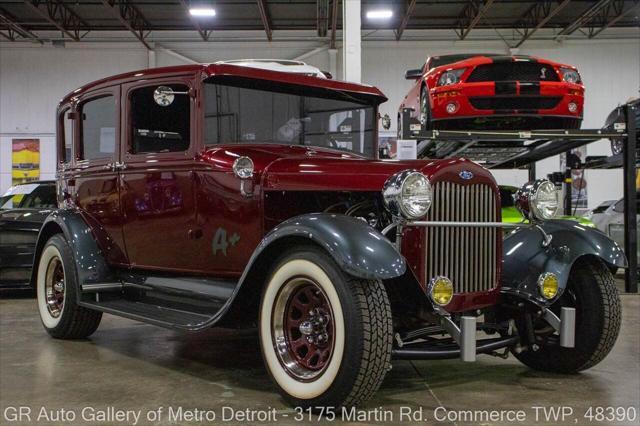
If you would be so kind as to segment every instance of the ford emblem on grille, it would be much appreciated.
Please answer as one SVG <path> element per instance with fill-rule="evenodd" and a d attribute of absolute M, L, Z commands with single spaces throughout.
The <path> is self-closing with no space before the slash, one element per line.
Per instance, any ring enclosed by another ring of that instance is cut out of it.
<path fill-rule="evenodd" d="M 465 180 L 469 180 L 473 178 L 474 174 L 470 171 L 466 170 L 462 170 L 459 174 L 460 177 Z"/>

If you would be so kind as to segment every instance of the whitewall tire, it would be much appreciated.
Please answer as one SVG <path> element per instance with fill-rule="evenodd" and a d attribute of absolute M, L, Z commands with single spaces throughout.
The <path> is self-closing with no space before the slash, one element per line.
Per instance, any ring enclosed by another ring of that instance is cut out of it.
<path fill-rule="evenodd" d="M 38 262 L 36 281 L 37 302 L 41 321 L 46 331 L 53 337 L 63 339 L 73 339 L 86 338 L 96 330 L 101 320 L 102 313 L 78 306 L 78 287 L 77 276 L 72 251 L 68 243 L 62 234 L 55 234 L 45 244 L 41 252 Z"/>
<path fill-rule="evenodd" d="M 367 399 L 378 389 L 390 364 L 392 329 L 390 308 L 385 289 L 380 281 L 355 279 L 342 272 L 331 258 L 316 248 L 305 248 L 283 255 L 265 284 L 260 307 L 259 326 L 261 349 L 268 372 L 283 395 L 296 406 L 309 407 L 355 405 Z"/>

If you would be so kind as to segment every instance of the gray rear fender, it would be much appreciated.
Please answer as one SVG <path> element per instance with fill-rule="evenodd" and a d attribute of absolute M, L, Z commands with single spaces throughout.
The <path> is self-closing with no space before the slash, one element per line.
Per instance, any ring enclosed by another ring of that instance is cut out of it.
<path fill-rule="evenodd" d="M 53 212 L 46 218 L 38 237 L 31 280 L 33 285 L 35 283 L 40 255 L 45 244 L 54 234 L 62 234 L 71 247 L 76 267 L 76 271 L 79 285 L 98 283 L 111 282 L 115 280 L 114 275 L 104 258 L 103 253 L 95 239 L 90 227 L 78 211 L 62 209 Z"/>
<path fill-rule="evenodd" d="M 626 258 L 623 251 L 617 244 L 604 234 L 596 229 L 585 227 L 574 221 L 566 220 L 551 220 L 538 224 L 552 239 L 548 247 L 543 246 L 543 233 L 534 227 L 520 228 L 506 237 L 503 241 L 503 264 L 501 280 L 502 290 L 508 292 L 516 290 L 535 299 L 539 302 L 548 303 L 541 298 L 537 286 L 537 281 L 540 275 L 545 272 L 551 272 L 557 275 L 559 282 L 560 294 L 566 287 L 572 267 L 577 260 L 585 256 L 594 256 L 600 258 L 611 268 L 626 268 Z"/>

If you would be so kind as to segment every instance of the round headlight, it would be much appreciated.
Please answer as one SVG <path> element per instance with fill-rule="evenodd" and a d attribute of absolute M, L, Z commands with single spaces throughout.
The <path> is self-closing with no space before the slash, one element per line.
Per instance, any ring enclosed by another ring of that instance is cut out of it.
<path fill-rule="evenodd" d="M 446 306 L 452 300 L 454 292 L 453 287 L 451 280 L 443 276 L 439 276 L 433 278 L 430 282 L 428 288 L 429 295 L 434 303 L 440 306 Z"/>
<path fill-rule="evenodd" d="M 538 281 L 538 285 L 540 293 L 545 299 L 549 300 L 554 298 L 558 293 L 558 279 L 556 275 L 549 272 L 547 272 L 540 275 Z"/>
<path fill-rule="evenodd" d="M 563 81 L 570 83 L 579 83 L 582 81 L 578 72 L 572 69 L 568 68 L 561 68 L 561 70 L 563 77 Z"/>
<path fill-rule="evenodd" d="M 254 168 L 254 164 L 250 157 L 242 156 L 236 159 L 233 164 L 232 167 L 234 174 L 239 178 L 243 179 L 247 179 L 253 177 Z"/>
<path fill-rule="evenodd" d="M 516 193 L 516 206 L 525 217 L 530 220 L 544 220 L 553 218 L 557 212 L 558 206 L 557 191 L 553 183 L 545 179 L 541 179 L 526 184 Z"/>
<path fill-rule="evenodd" d="M 432 196 L 431 186 L 429 180 L 421 173 L 415 170 L 406 170 L 395 174 L 386 181 L 383 188 L 383 197 L 386 207 L 393 216 L 402 216 L 407 219 L 415 220 L 424 216 L 430 208 Z"/>

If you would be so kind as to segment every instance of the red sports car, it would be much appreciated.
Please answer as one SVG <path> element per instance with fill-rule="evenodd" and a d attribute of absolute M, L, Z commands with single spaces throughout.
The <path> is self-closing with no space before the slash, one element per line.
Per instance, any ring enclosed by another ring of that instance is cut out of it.
<path fill-rule="evenodd" d="M 583 115 L 584 89 L 580 75 L 575 67 L 531 56 L 507 56 L 495 54 L 455 54 L 429 57 L 422 68 L 407 71 L 405 77 L 417 81 L 401 103 L 398 115 L 399 131 L 402 108 L 412 108 L 412 118 L 419 119 L 424 129 L 576 129 L 580 127 Z"/>

